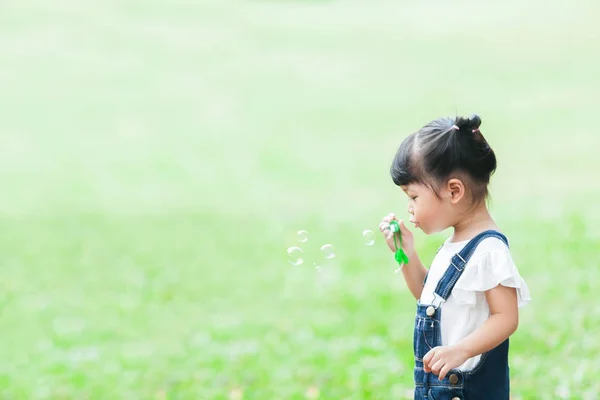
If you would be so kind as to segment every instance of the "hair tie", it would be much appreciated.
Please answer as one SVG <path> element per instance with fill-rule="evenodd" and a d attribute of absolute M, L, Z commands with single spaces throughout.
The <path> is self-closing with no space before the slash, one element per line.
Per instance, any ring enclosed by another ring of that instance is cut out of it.
<path fill-rule="evenodd" d="M 452 128 L 452 129 L 459 130 L 459 127 L 457 125 L 453 125 Z"/>
<path fill-rule="evenodd" d="M 479 132 L 479 128 L 475 128 L 477 129 L 473 129 L 472 132 L 473 133 Z"/>

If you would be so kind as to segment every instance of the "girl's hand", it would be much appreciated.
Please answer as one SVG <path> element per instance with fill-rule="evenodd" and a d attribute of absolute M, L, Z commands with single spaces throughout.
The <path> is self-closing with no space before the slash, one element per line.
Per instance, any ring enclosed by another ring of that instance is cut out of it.
<path fill-rule="evenodd" d="M 379 225 L 380 230 L 384 235 L 388 246 L 392 252 L 396 252 L 397 250 L 394 238 L 394 235 L 401 235 L 402 242 L 402 246 L 405 252 L 410 259 L 412 254 L 414 254 L 414 237 L 411 231 L 404 225 L 403 221 L 400 221 L 396 218 L 395 214 L 392 213 L 387 216 L 383 218 L 381 223 Z M 390 221 L 399 221 L 399 227 L 400 225 L 400 231 L 393 234 L 390 229 Z"/>
<path fill-rule="evenodd" d="M 455 346 L 440 346 L 432 348 L 424 357 L 423 360 L 424 372 L 431 372 L 434 374 L 439 376 L 439 380 L 443 380 L 449 371 L 460 366 L 469 358 L 467 352 Z"/>

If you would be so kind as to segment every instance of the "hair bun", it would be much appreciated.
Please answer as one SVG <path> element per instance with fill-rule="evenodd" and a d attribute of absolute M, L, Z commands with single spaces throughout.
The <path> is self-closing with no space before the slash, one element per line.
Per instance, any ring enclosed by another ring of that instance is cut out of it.
<path fill-rule="evenodd" d="M 457 117 L 455 121 L 455 125 L 461 130 L 472 132 L 478 130 L 482 122 L 480 117 L 474 113 L 471 117 Z"/>

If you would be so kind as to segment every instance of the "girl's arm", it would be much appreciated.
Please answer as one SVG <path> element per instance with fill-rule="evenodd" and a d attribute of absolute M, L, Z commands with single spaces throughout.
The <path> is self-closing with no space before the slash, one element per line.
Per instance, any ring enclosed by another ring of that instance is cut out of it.
<path fill-rule="evenodd" d="M 403 266 L 402 271 L 405 280 L 410 291 L 414 297 L 418 300 L 420 299 L 424 284 L 424 280 L 426 276 L 427 271 L 422 264 L 418 257 L 417 253 L 415 252 L 406 255 L 409 257 L 409 263 Z"/>
<path fill-rule="evenodd" d="M 515 332 L 518 326 L 518 302 L 516 289 L 499 285 L 497 287 L 485 292 L 491 315 L 489 319 L 478 329 L 457 343 L 456 347 L 465 351 L 467 355 L 467 359 L 491 350 L 499 345 Z"/>
<path fill-rule="evenodd" d="M 500 285 L 485 292 L 491 315 L 482 326 L 452 346 L 443 346 L 435 347 L 426 354 L 423 360 L 425 372 L 433 372 L 442 380 L 451 369 L 456 368 L 463 364 L 467 359 L 489 351 L 496 347 L 506 340 L 510 335 L 516 331 L 518 324 L 518 302 L 516 289 Z"/>
<path fill-rule="evenodd" d="M 427 271 L 422 264 L 414 248 L 414 237 L 411 231 L 405 225 L 403 221 L 399 221 L 400 232 L 395 233 L 394 235 L 401 235 L 401 242 L 404 250 L 409 260 L 408 264 L 404 265 L 402 269 L 404 278 L 410 291 L 417 300 L 420 298 L 424 283 L 424 281 Z M 396 245 L 397 242 L 392 234 L 390 235 L 390 221 L 398 221 L 394 213 L 385 216 L 379 226 L 386 237 L 386 242 L 393 253 L 397 250 Z"/>

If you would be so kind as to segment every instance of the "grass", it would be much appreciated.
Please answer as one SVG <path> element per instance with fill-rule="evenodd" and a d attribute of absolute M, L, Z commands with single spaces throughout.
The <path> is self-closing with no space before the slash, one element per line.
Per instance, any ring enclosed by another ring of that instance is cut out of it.
<path fill-rule="evenodd" d="M 595 131 L 599 33 L 595 17 L 600 8 L 592 1 L 485 4 L 463 1 L 449 3 L 345 2 L 76 2 L 63 0 L 50 4 L 10 1 L 3 5 L 0 44 L 0 183 L 2 278 L 0 282 L 0 397 L 8 399 L 410 399 L 412 384 L 412 321 L 415 305 L 400 277 L 393 274 L 394 261 L 380 239 L 372 248 L 361 244 L 361 231 L 376 228 L 381 217 L 391 211 L 403 214 L 406 206 L 402 193 L 392 185 L 387 169 L 401 138 L 437 116 L 478 112 L 483 118 L 482 130 L 498 154 L 499 168 L 492 185 L 492 212 L 510 238 L 515 258 L 532 291 L 533 302 L 522 311 L 520 327 L 511 342 L 512 389 L 514 399 L 597 399 L 600 395 L 595 362 L 599 356 L 600 309 L 594 292 L 599 283 L 600 187 L 592 174 L 600 168 L 596 153 L 600 140 Z M 308 262 L 294 269 L 287 264 L 285 249 L 296 244 L 295 231 L 309 230 Z M 416 233 L 421 257 L 429 262 L 445 234 L 429 237 Z M 333 243 L 338 256 L 316 272 L 311 263 L 322 244 Z"/>

